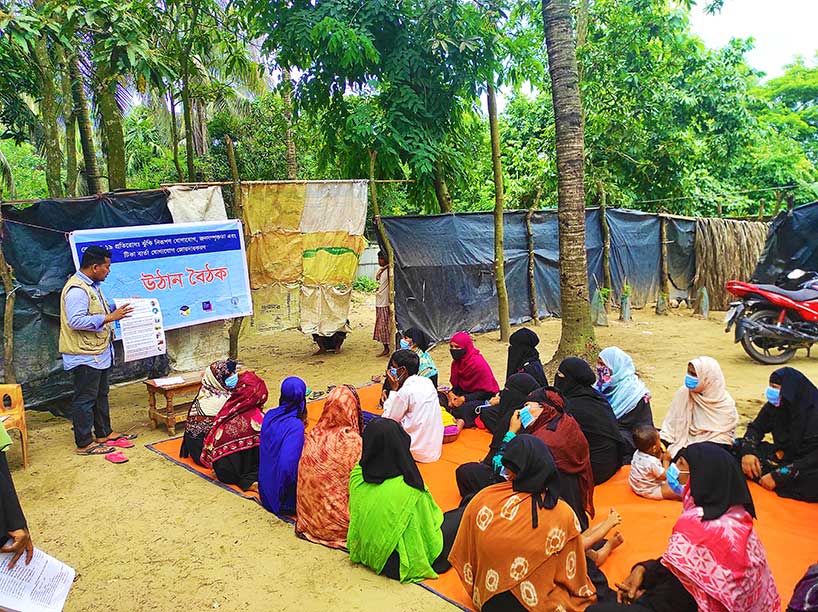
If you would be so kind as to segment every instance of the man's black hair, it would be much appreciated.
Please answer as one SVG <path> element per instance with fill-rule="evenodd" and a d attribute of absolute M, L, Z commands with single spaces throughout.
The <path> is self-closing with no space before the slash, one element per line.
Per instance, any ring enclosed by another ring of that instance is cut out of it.
<path fill-rule="evenodd" d="M 406 370 L 409 376 L 416 375 L 419 370 L 419 356 L 411 350 L 402 349 L 393 353 L 390 359 L 390 366 L 397 368 L 404 367 Z"/>
<path fill-rule="evenodd" d="M 387 259 L 387 257 L 383 250 L 379 250 L 377 255 L 380 260 L 380 258 L 384 259 Z"/>
<path fill-rule="evenodd" d="M 112 252 L 100 246 L 93 245 L 86 248 L 82 256 L 80 267 L 84 269 L 88 268 L 94 265 L 101 265 L 105 264 L 106 259 L 110 259 L 112 255 Z"/>
<path fill-rule="evenodd" d="M 638 450 L 647 453 L 653 446 L 656 440 L 658 433 L 654 426 L 647 425 L 640 425 L 634 429 L 633 434 L 634 444 Z"/>

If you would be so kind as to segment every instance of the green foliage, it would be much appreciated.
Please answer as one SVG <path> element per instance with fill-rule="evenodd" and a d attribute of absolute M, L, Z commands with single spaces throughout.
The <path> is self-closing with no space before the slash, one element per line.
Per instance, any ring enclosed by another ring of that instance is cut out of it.
<path fill-rule="evenodd" d="M 48 193 L 45 177 L 45 160 L 37 154 L 32 145 L 24 142 L 16 145 L 11 140 L 0 140 L 0 154 L 5 157 L 12 172 L 16 189 L 16 199 L 38 199 L 47 197 Z M 3 190 L 3 199 L 11 199 L 9 192 Z"/>
<path fill-rule="evenodd" d="M 356 278 L 353 284 L 353 289 L 357 291 L 368 293 L 375 293 L 378 288 L 378 282 L 374 280 L 367 277 L 360 277 Z"/>

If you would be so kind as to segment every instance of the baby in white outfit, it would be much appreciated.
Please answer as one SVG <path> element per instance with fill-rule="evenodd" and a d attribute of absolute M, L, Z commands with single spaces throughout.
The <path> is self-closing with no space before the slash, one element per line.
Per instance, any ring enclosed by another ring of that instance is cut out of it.
<path fill-rule="evenodd" d="M 681 500 L 680 496 L 673 491 L 667 481 L 667 469 L 670 463 L 668 459 L 662 459 L 663 452 L 658 430 L 651 426 L 640 426 L 635 429 L 633 434 L 635 446 L 637 447 L 632 459 L 629 479 L 629 483 L 632 489 L 636 494 L 649 499 L 662 500 L 662 499 Z"/>

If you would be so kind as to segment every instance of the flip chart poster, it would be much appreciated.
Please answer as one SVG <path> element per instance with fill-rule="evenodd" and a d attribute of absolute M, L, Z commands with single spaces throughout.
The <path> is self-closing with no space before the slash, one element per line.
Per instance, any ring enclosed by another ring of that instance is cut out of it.
<path fill-rule="evenodd" d="M 165 329 L 174 329 L 219 320 L 251 315 L 252 307 L 243 233 L 240 222 L 236 220 L 80 230 L 71 233 L 69 239 L 75 264 L 78 269 L 82 254 L 91 245 L 102 246 L 112 252 L 111 271 L 101 287 L 108 300 L 138 298 L 159 301 Z"/>

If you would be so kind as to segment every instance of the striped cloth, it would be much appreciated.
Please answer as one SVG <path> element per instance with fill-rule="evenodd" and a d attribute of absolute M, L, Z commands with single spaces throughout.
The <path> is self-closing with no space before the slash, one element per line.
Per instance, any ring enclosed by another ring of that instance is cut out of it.
<path fill-rule="evenodd" d="M 376 316 L 373 339 L 385 345 L 390 345 L 390 307 L 376 307 Z"/>

